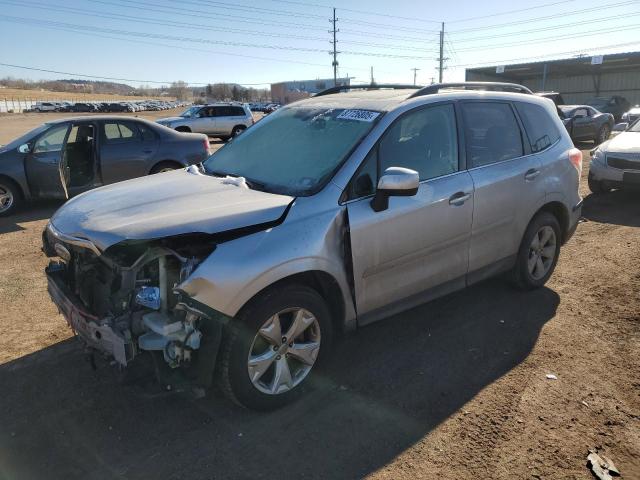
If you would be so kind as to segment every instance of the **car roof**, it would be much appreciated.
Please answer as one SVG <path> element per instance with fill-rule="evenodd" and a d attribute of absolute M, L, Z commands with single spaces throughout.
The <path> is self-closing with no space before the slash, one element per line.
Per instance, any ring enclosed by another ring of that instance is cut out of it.
<path fill-rule="evenodd" d="M 46 122 L 48 124 L 57 124 L 67 122 L 92 121 L 137 121 L 152 125 L 156 125 L 145 118 L 127 116 L 119 115 L 87 115 L 83 116 L 68 117 L 57 119 Z"/>
<path fill-rule="evenodd" d="M 411 97 L 419 88 L 396 90 L 390 89 L 368 90 L 358 90 L 312 97 L 287 105 L 297 107 L 340 108 L 363 109 L 379 111 L 390 111 L 402 105 L 413 103 L 431 103 L 440 101 L 466 99 L 479 99 L 512 101 L 516 100 L 545 105 L 549 102 L 554 103 L 550 99 L 540 96 L 521 93 L 482 90 L 446 89 L 436 93 L 415 97 Z M 431 101 L 425 102 L 426 98 Z"/>

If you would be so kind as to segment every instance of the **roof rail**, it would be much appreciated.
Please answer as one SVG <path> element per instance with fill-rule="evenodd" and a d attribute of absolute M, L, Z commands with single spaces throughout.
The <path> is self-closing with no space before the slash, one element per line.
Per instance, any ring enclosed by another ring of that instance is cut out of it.
<path fill-rule="evenodd" d="M 478 90 L 496 91 L 511 92 L 515 93 L 532 94 L 532 91 L 526 87 L 522 85 L 512 83 L 492 82 L 455 82 L 453 83 L 439 83 L 427 86 L 419 90 L 410 96 L 409 98 L 432 94 L 436 94 L 440 92 L 440 90 L 453 89 Z"/>
<path fill-rule="evenodd" d="M 314 96 L 321 96 L 338 93 L 345 91 L 360 89 L 370 90 L 389 89 L 418 89 L 422 88 L 421 86 L 405 84 L 367 84 L 363 85 L 347 85 L 331 87 L 320 92 Z"/>

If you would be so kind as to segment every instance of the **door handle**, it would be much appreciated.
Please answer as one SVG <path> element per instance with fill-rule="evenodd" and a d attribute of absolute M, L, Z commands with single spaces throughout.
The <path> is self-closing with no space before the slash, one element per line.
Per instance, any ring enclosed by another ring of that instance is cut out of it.
<path fill-rule="evenodd" d="M 455 206 L 459 206 L 465 203 L 471 196 L 471 194 L 466 193 L 462 192 L 458 192 L 454 194 L 449 198 L 449 204 Z"/>
<path fill-rule="evenodd" d="M 531 181 L 538 177 L 539 176 L 541 172 L 539 170 L 535 169 L 531 168 L 533 169 L 529 169 L 525 174 L 525 180 L 527 181 Z"/>
<path fill-rule="evenodd" d="M 153 150 L 143 150 L 143 153 L 149 154 L 153 152 Z"/>

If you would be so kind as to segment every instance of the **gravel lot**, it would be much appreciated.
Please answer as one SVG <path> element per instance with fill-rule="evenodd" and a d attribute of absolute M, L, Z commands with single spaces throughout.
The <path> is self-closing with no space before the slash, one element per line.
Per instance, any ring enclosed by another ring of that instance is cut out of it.
<path fill-rule="evenodd" d="M 0 219 L 0 380 L 2 398 L 0 415 L 0 479 L 196 478 L 373 478 L 377 479 L 592 478 L 585 464 L 589 448 L 600 447 L 618 466 L 624 479 L 640 479 L 640 193 L 618 191 L 597 198 L 588 195 L 584 165 L 584 221 L 562 252 L 555 274 L 544 290 L 521 294 L 497 278 L 365 328 L 340 340 L 317 388 L 297 404 L 271 414 L 259 414 L 233 407 L 216 392 L 197 401 L 180 394 L 160 393 L 152 382 L 121 382 L 106 366 L 93 371 L 85 360 L 81 348 L 47 296 L 43 269 L 47 261 L 39 250 L 41 232 L 58 203 L 38 203 L 12 218 Z M 0 115 L 0 144 L 44 121 L 65 114 Z M 173 115 L 173 111 L 139 113 L 152 118 Z"/>

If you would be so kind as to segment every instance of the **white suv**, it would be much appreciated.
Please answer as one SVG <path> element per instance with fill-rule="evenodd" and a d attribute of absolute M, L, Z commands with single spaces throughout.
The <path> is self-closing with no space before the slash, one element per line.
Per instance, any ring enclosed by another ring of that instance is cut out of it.
<path fill-rule="evenodd" d="M 217 137 L 223 140 L 227 140 L 238 135 L 254 123 L 253 117 L 249 108 L 246 104 L 234 103 L 217 103 L 208 105 L 195 105 L 189 108 L 177 117 L 170 117 L 157 120 L 158 123 L 178 131 L 204 133 L 210 136 Z"/>

